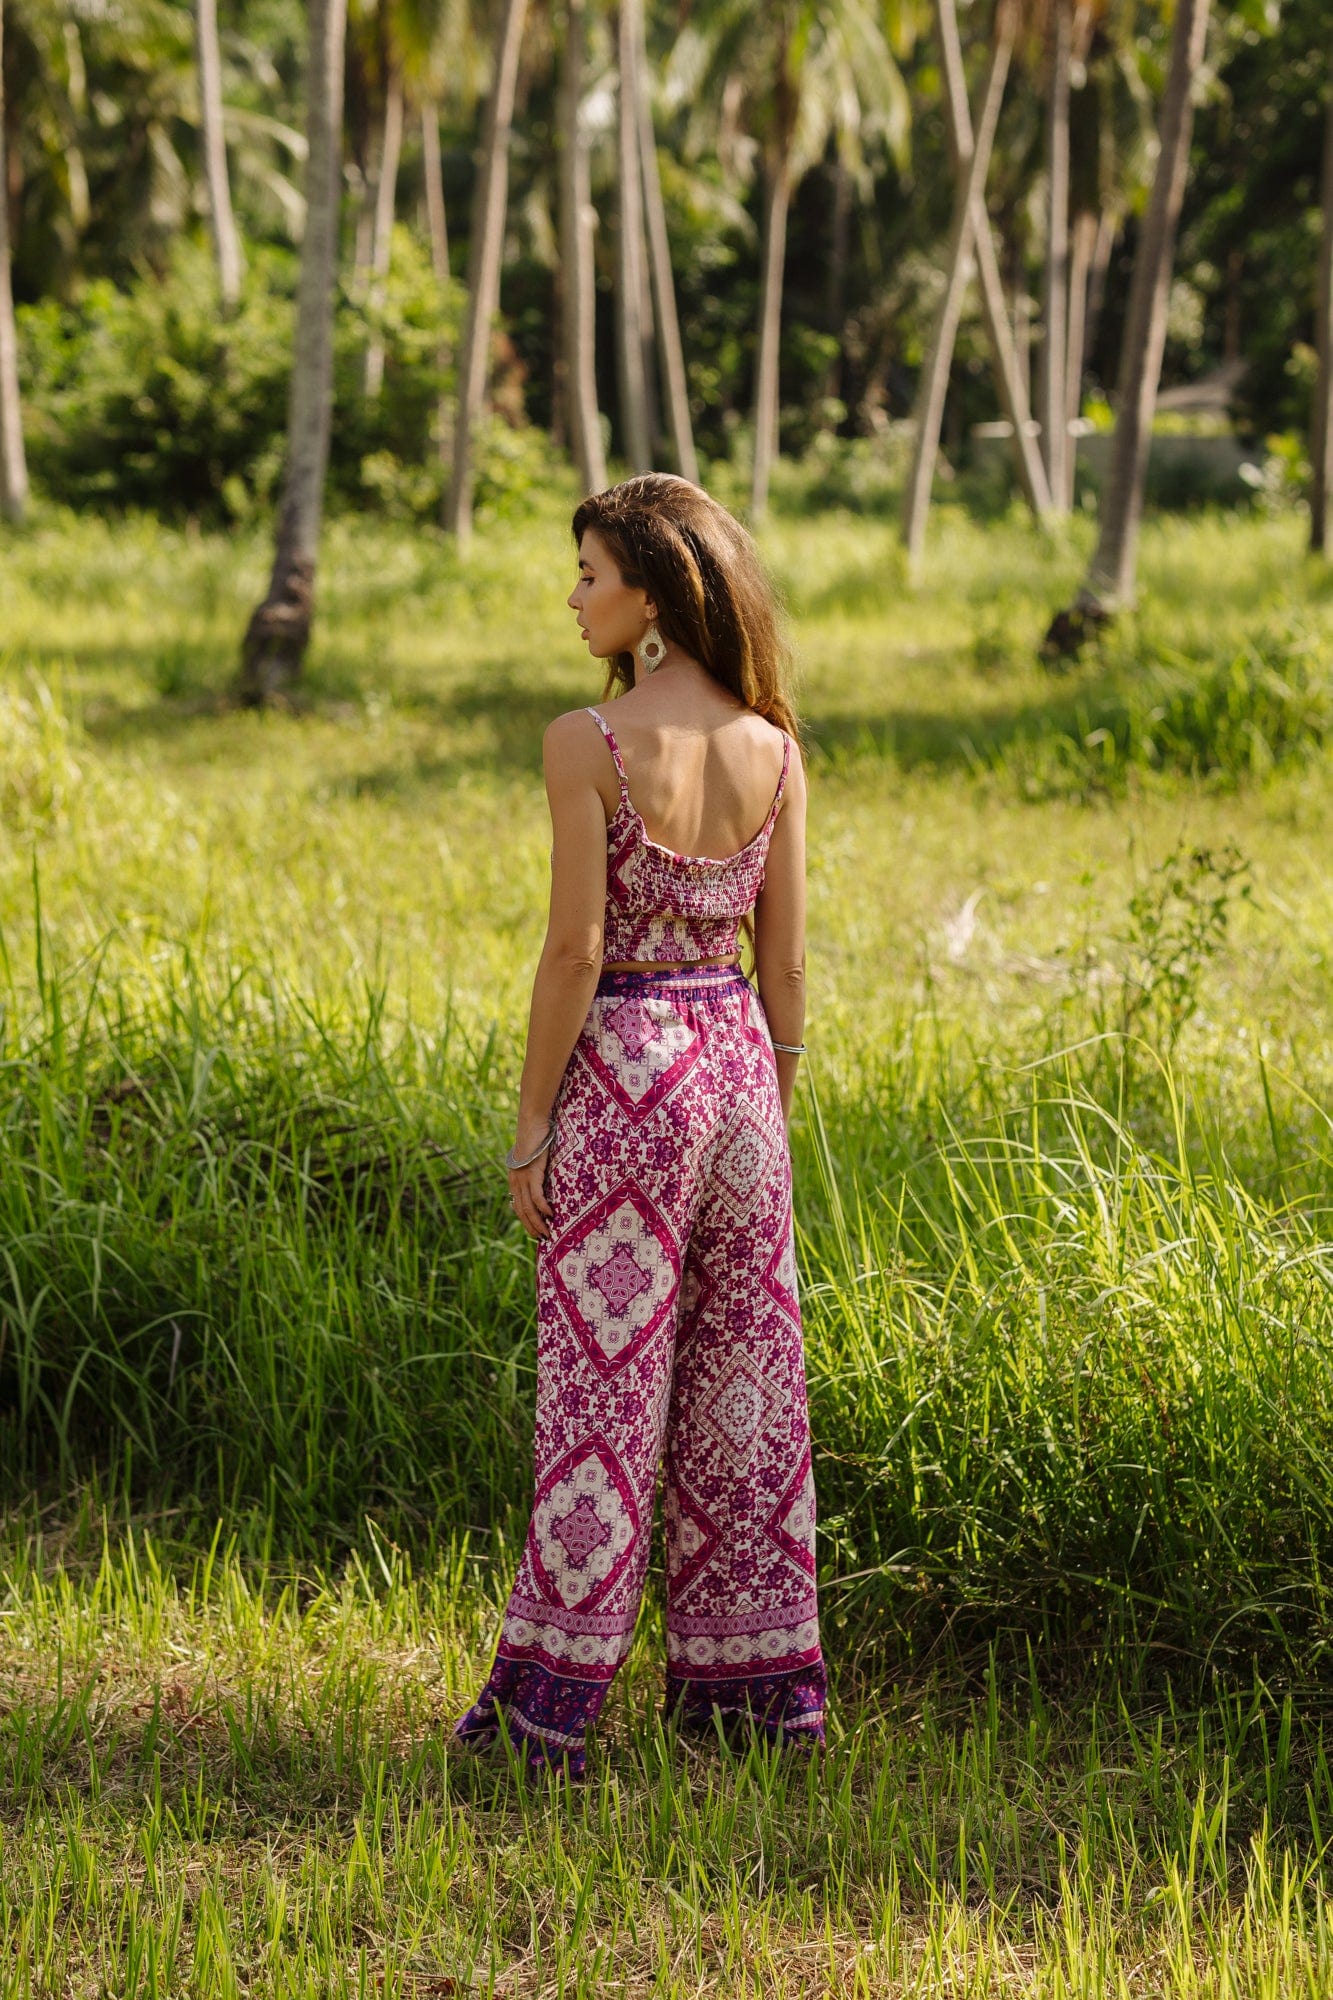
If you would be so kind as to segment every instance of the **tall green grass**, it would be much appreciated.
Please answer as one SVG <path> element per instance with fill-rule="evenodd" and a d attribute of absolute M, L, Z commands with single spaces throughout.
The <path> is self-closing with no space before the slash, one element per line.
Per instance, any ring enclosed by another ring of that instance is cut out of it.
<path fill-rule="evenodd" d="M 814 1065 L 795 1134 L 811 1381 L 828 1587 L 841 1616 L 907 1658 L 950 1628 L 958 1640 L 1027 1635 L 1060 1652 L 1149 1639 L 1212 1666 L 1233 1665 L 1257 1645 L 1317 1672 L 1329 1632 L 1324 1573 L 1333 1555 L 1333 1280 L 1322 1201 L 1261 1199 L 1238 1178 L 1216 1133 L 1199 1129 L 1170 1067 L 1130 1073 L 1123 1044 L 1109 1070 L 1125 1113 L 1097 1096 L 1108 1070 L 1102 1044 L 1005 1073 L 920 1038 L 852 1095 Z M 531 1260 L 507 1213 L 495 1165 L 518 1052 L 446 1018 L 427 1035 L 372 994 L 329 1015 L 255 970 L 217 992 L 187 963 L 151 1012 L 130 1018 L 94 980 L 67 983 L 42 964 L 43 1030 L 6 1050 L 7 1115 L 0 1131 L 0 1235 L 6 1280 L 0 1367 L 7 1407 L 0 1438 L 12 1479 L 70 1483 L 103 1461 L 173 1497 L 274 1510 L 309 1551 L 354 1532 L 367 1509 L 402 1535 L 509 1526 L 526 1488 L 533 1372 Z"/>
<path fill-rule="evenodd" d="M 585 1788 L 529 1789 L 507 1765 L 449 1758 L 445 1729 L 484 1665 L 485 1636 L 459 1551 L 418 1573 L 406 1552 L 372 1533 L 338 1575 L 240 1555 L 221 1531 L 192 1549 L 173 1518 L 111 1537 L 92 1498 L 53 1534 L 29 1520 L 0 1545 L 0 1797 L 0 1995 L 17 2000 L 64 1992 L 148 1995 L 417 1996 L 737 1996 L 1048 1996 L 1320 1996 L 1333 1975 L 1333 1923 L 1325 1871 L 1333 1802 L 1324 1722 L 1255 1676 L 1201 1708 L 1113 1692 L 1070 1713 L 1048 1702 L 1037 1673 L 1015 1686 L 984 1669 L 969 1689 L 945 1673 L 886 1690 L 837 1659 L 827 1761 L 790 1763 L 758 1746 L 740 1757 L 671 1741 L 657 1721 L 656 1630 L 644 1631 L 616 1687 Z"/>
<path fill-rule="evenodd" d="M 1301 561 L 1295 523 L 1202 516 L 1147 526 L 1144 609 L 1068 679 L 1042 673 L 1034 643 L 1083 561 L 1086 522 L 1058 540 L 940 510 L 923 587 L 909 594 L 891 533 L 872 510 L 821 521 L 780 506 L 767 536 L 803 655 L 812 785 L 809 1060 L 792 1121 L 832 1697 L 828 1760 L 814 1767 L 676 1743 L 660 1731 L 661 1563 L 581 1792 L 528 1790 L 506 1764 L 452 1760 L 446 1730 L 478 1686 L 524 1520 L 533 1382 L 531 1250 L 508 1215 L 496 1162 L 510 1135 L 523 1007 L 542 924 L 547 846 L 536 749 L 543 720 L 597 692 L 559 611 L 568 535 L 554 507 L 460 563 L 439 537 L 332 524 L 308 685 L 290 713 L 238 715 L 224 697 L 238 632 L 263 580 L 263 541 L 47 516 L 5 547 L 0 719 L 0 2000 L 69 1995 L 761 1995 L 1319 1996 L 1333 1981 L 1328 1744 L 1333 1135 L 1328 713 L 1333 587 Z"/>
<path fill-rule="evenodd" d="M 1330 1530 L 1328 1008 L 1321 969 L 1333 934 L 1307 832 L 1327 820 L 1326 709 L 1333 605 L 1272 522 L 1165 524 L 1144 544 L 1149 606 L 1079 677 L 1052 682 L 1023 648 L 1063 552 L 1003 523 L 983 536 L 945 514 L 922 594 L 900 604 L 877 524 L 778 521 L 769 553 L 788 590 L 804 658 L 813 756 L 812 1057 L 793 1125 L 827 1588 L 851 1635 L 913 1659 L 941 1636 L 1071 1659 L 1131 1641 L 1230 1670 L 1255 1646 L 1306 1675 L 1324 1670 Z M 526 977 L 539 939 L 545 862 L 535 743 L 544 716 L 594 691 L 556 624 L 563 523 L 546 518 L 465 569 L 440 541 L 331 534 L 319 646 L 300 712 L 257 719 L 226 708 L 223 644 L 259 553 L 138 525 L 40 524 L 12 555 L 0 887 L 0 1443 L 10 1490 L 68 1488 L 95 1466 L 180 1504 L 267 1511 L 308 1555 L 354 1541 L 367 1510 L 416 1547 L 467 1529 L 482 1549 L 523 1513 L 533 1379 L 530 1250 L 505 1210 L 496 1162 L 509 1135 Z M 552 607 L 518 628 L 503 619 L 515 561 L 552 568 Z M 1187 593 L 1208 568 L 1233 615 L 1206 625 Z M 876 644 L 893 658 L 892 684 L 856 671 Z"/>

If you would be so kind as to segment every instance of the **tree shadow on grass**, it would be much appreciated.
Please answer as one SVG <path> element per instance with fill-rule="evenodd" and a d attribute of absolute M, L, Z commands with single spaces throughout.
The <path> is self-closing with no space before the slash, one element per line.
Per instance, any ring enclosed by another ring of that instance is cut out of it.
<path fill-rule="evenodd" d="M 296 687 L 273 711 L 275 718 L 328 720 L 370 726 L 375 716 L 375 697 L 385 698 L 393 713 L 429 721 L 443 730 L 462 728 L 474 741 L 428 756 L 416 777 L 487 768 L 539 773 L 542 731 L 555 716 L 579 705 L 577 689 L 553 677 L 536 683 L 505 675 L 436 688 L 424 682 L 386 687 L 369 674 L 355 678 L 340 672 L 330 675 L 316 673 Z M 125 700 L 115 692 L 89 687 L 81 698 L 83 728 L 91 741 L 107 749 L 179 741 L 210 721 L 221 721 L 243 712 L 226 688 L 204 685 L 201 678 L 194 684 L 139 701 Z M 129 647 L 115 651 L 99 648 L 91 656 L 60 655 L 66 665 L 73 659 L 80 672 L 132 668 L 143 675 L 145 657 Z M 370 772 L 362 789 L 391 788 L 392 766 L 381 773 Z M 600 688 L 587 689 L 587 701 L 600 699 Z"/>
<path fill-rule="evenodd" d="M 541 771 L 541 735 L 552 717 L 600 698 L 600 690 L 569 673 L 496 670 L 452 683 L 420 677 L 394 683 L 336 661 L 322 665 L 294 692 L 283 719 L 319 718 L 368 732 L 384 711 L 438 729 L 436 741 L 401 742 L 395 751 L 368 741 L 372 759 L 361 770 L 311 778 L 332 796 L 408 797 L 422 790 L 439 791 L 481 771 L 536 781 Z M 970 688 L 960 675 L 949 676 L 948 705 L 897 704 L 887 681 L 881 700 L 862 700 L 851 708 L 823 706 L 816 697 L 805 717 L 806 740 L 815 756 L 843 769 L 887 763 L 902 771 L 968 772 L 1002 767 L 1008 757 L 1058 745 L 1084 755 L 1097 732 L 1109 733 L 1124 750 L 1136 709 L 1139 674 L 1094 656 L 1073 673 L 1006 698 L 980 667 Z M 225 688 L 207 685 L 195 666 L 197 650 L 181 669 L 182 686 L 138 702 L 92 687 L 83 695 L 84 727 L 93 743 L 110 748 L 186 743 L 237 712 Z M 152 656 L 132 647 L 97 647 L 73 658 L 77 671 L 132 669 L 143 679 Z M 163 674 L 174 673 L 185 652 L 167 650 Z M 1201 681 L 1215 668 L 1202 660 L 1196 668 Z"/>
<path fill-rule="evenodd" d="M 12 1814 L 21 1826 L 33 1801 L 83 1800 L 89 1821 L 97 1819 L 97 1801 L 109 1800 L 118 1819 L 138 1797 L 147 1813 L 166 1810 L 186 1840 L 256 1839 L 278 1824 L 326 1822 L 332 1839 L 360 1807 L 388 1787 L 399 1794 L 440 1796 L 457 1787 L 444 1751 L 455 1707 L 430 1697 L 428 1716 L 367 1713 L 381 1705 L 371 1690 L 365 1705 L 354 1691 L 349 1730 L 335 1711 L 323 1730 L 269 1704 L 261 1688 L 220 1688 L 163 1667 L 146 1670 L 139 1688 L 127 1689 L 124 1668 L 89 1675 L 82 1685 L 69 1686 L 10 1701 L 0 1737 L 0 1760 L 8 1766 L 7 1798 L 0 1825 Z M 13 1739 L 41 1745 L 24 1773 Z"/>
<path fill-rule="evenodd" d="M 1084 739 L 1100 728 L 1122 732 L 1127 708 L 1123 684 L 1109 677 L 1053 689 L 1049 697 L 936 710 L 920 707 L 862 708 L 851 712 L 811 710 L 804 718 L 804 736 L 812 760 L 849 773 L 860 767 L 943 773 L 1002 767 L 1012 753 L 1062 741 L 1083 751 Z M 569 704 L 543 690 L 521 689 L 506 698 L 503 691 L 473 687 L 437 707 L 441 724 L 484 725 L 467 745 L 426 746 L 322 783 L 327 794 L 386 799 L 445 789 L 461 778 L 483 770 L 536 780 L 541 768 L 541 734 L 547 722 Z"/>
<path fill-rule="evenodd" d="M 1049 696 L 946 709 L 887 706 L 879 710 L 823 713 L 816 707 L 805 718 L 808 741 L 813 750 L 841 769 L 861 763 L 888 762 L 905 771 L 968 771 L 998 763 L 1014 748 L 1060 739 L 1081 740 L 1110 716 L 1124 713 L 1123 683 L 1108 676 L 1052 689 Z"/>

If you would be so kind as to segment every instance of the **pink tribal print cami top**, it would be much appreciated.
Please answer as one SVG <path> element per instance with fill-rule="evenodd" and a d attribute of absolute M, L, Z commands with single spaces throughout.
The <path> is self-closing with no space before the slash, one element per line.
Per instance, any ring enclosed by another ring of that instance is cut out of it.
<path fill-rule="evenodd" d="M 620 800 L 608 827 L 608 864 L 603 956 L 606 962 L 683 962 L 734 955 L 740 921 L 753 908 L 763 884 L 767 852 L 785 788 L 790 758 L 790 739 L 785 735 L 781 774 L 765 825 L 739 852 L 724 858 L 681 855 L 651 840 L 630 796 L 625 768 L 612 730 L 598 711 L 590 708 L 610 750 L 619 779 Z"/>

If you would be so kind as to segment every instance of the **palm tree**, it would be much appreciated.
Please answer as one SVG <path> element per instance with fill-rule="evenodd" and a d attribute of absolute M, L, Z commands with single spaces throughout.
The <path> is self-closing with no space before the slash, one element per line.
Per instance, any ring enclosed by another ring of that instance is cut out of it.
<path fill-rule="evenodd" d="M 575 463 L 585 492 L 600 492 L 608 483 L 597 395 L 595 360 L 595 275 L 593 257 L 594 212 L 591 201 L 588 135 L 582 119 L 586 41 L 586 0 L 567 0 L 559 109 L 560 149 L 559 172 L 559 216 L 562 308 L 567 416 Z"/>
<path fill-rule="evenodd" d="M 909 97 L 890 44 L 889 31 L 900 10 L 857 0 L 788 0 L 769 16 L 769 87 L 766 119 L 761 110 L 757 121 L 764 159 L 765 201 L 762 229 L 760 313 L 754 406 L 754 457 L 750 511 L 757 520 L 766 512 L 770 472 L 778 451 L 779 384 L 778 373 L 787 222 L 791 198 L 810 167 L 824 155 L 831 140 L 844 155 L 858 154 L 863 130 L 880 135 L 901 163 L 905 160 L 910 122 Z"/>
<path fill-rule="evenodd" d="M 485 57 L 471 0 L 395 0 L 394 25 L 407 91 L 419 103 L 424 185 L 433 274 L 441 288 L 450 280 L 449 242 L 440 141 L 440 106 L 447 100 L 470 110 L 483 86 Z M 451 459 L 452 420 L 445 382 L 450 358 L 450 346 L 443 325 L 435 354 L 440 385 L 436 415 L 436 442 L 441 463 Z"/>
<path fill-rule="evenodd" d="M 644 207 L 662 375 L 673 450 L 680 475 L 697 483 L 699 475 L 689 404 L 686 374 L 653 118 L 646 46 L 641 44 L 638 54 L 638 95 Z"/>
<path fill-rule="evenodd" d="M 366 151 L 374 156 L 358 227 L 358 271 L 371 326 L 363 362 L 363 392 L 373 402 L 382 390 L 386 348 L 379 320 L 384 308 L 391 260 L 397 189 L 409 96 L 420 101 L 425 188 L 434 271 L 442 283 L 449 276 L 437 105 L 441 74 L 451 55 L 461 55 L 467 40 L 467 7 L 450 0 L 368 0 L 350 15 L 357 38 L 360 71 L 374 106 L 371 122 L 376 129 Z"/>
<path fill-rule="evenodd" d="M 225 312 L 232 312 L 239 300 L 242 272 L 241 248 L 232 209 L 223 126 L 223 110 L 216 0 L 195 0 L 196 51 L 199 91 L 200 138 L 221 301 Z"/>
<path fill-rule="evenodd" d="M 3 55 L 4 10 L 0 0 L 0 515 L 12 523 L 21 520 L 26 507 L 28 486 L 23 437 L 17 362 L 17 342 L 11 279 L 7 129 L 4 116 Z"/>
<path fill-rule="evenodd" d="M 498 305 L 508 183 L 508 155 L 526 0 L 501 0 L 500 29 L 493 76 L 484 119 L 469 261 L 469 302 L 460 367 L 451 477 L 443 522 L 462 547 L 471 539 L 474 429 L 484 397 L 489 361 L 492 321 Z"/>
<path fill-rule="evenodd" d="M 67 82 L 64 127 L 64 147 L 70 218 L 76 238 L 87 228 L 91 215 L 91 202 L 86 163 L 80 136 L 80 128 L 88 116 L 87 76 L 78 21 L 68 16 L 62 24 Z"/>
<path fill-rule="evenodd" d="M 367 305 L 372 329 L 365 353 L 363 380 L 364 394 L 373 401 L 382 389 L 385 357 L 384 339 L 376 323 L 384 305 L 390 261 L 398 176 L 404 125 L 404 92 L 402 72 L 399 63 L 391 54 L 385 92 L 385 105 L 376 182 L 370 256 L 370 281 L 367 294 Z"/>
<path fill-rule="evenodd" d="M 1017 9 L 1007 0 L 1000 0 L 995 13 L 993 43 L 974 133 L 968 100 L 955 0 L 934 0 L 949 130 L 958 177 L 946 267 L 946 281 L 917 395 L 914 457 L 904 500 L 904 539 L 910 566 L 916 567 L 921 556 L 946 392 L 971 255 L 975 254 L 983 314 L 994 358 L 998 392 L 1011 433 L 1019 479 L 1034 514 L 1041 520 L 1050 511 L 1050 493 L 1043 462 L 1033 438 L 1026 375 L 1017 353 L 984 196 L 985 183 L 1017 28 Z"/>
<path fill-rule="evenodd" d="M 984 190 L 1013 48 L 1013 16 L 1009 10 L 1000 12 L 974 131 L 969 112 L 965 120 L 956 116 L 950 120 L 959 177 L 945 267 L 945 287 L 938 306 L 927 357 L 917 388 L 913 458 L 904 498 L 904 540 L 910 566 L 916 567 L 921 555 L 949 377 L 969 271 L 969 254 L 977 238 L 976 220 L 979 208 L 984 212 Z M 956 21 L 951 0 L 937 0 L 937 20 L 942 50 L 956 43 Z"/>
<path fill-rule="evenodd" d="M 1057 614 L 1048 630 L 1042 652 L 1052 662 L 1077 651 L 1090 630 L 1132 601 L 1150 440 L 1166 334 L 1168 300 L 1177 231 L 1186 184 L 1193 117 L 1192 87 L 1203 60 L 1211 0 L 1177 0 L 1168 71 L 1159 124 L 1159 152 L 1151 196 L 1135 258 L 1121 356 L 1117 394 L 1117 416 L 1095 554 L 1075 605 Z"/>
<path fill-rule="evenodd" d="M 423 178 L 433 273 L 441 284 L 447 283 L 450 274 L 448 230 L 439 129 L 439 107 L 433 100 L 423 99 L 420 106 L 420 118 L 423 164 Z"/>
<path fill-rule="evenodd" d="M 405 118 L 405 48 L 422 32 L 423 15 L 411 0 L 348 0 L 348 128 L 353 154 L 352 174 L 359 194 L 353 264 L 353 296 L 366 307 L 369 326 L 362 362 L 362 391 L 371 402 L 381 393 L 385 359 L 384 339 L 379 324 L 386 297 Z"/>
<path fill-rule="evenodd" d="M 1053 0 L 1050 40 L 1050 78 L 1047 105 L 1047 237 L 1044 264 L 1044 339 L 1041 357 L 1039 409 L 1045 469 L 1054 513 L 1065 514 L 1069 508 L 1067 466 L 1069 451 L 1068 389 L 1070 301 L 1070 106 L 1075 0 Z"/>
<path fill-rule="evenodd" d="M 1077 83 L 1071 76 L 1068 274 L 1064 379 L 1067 446 L 1064 455 L 1064 492 L 1053 496 L 1065 513 L 1073 504 L 1077 449 L 1072 427 L 1081 413 L 1084 372 L 1095 338 L 1114 243 L 1132 194 L 1150 184 L 1149 153 L 1156 140 L 1141 91 L 1127 88 L 1127 74 L 1133 63 L 1133 20 L 1122 14 L 1109 24 L 1110 0 L 1075 0 L 1071 42 L 1078 70 Z"/>
<path fill-rule="evenodd" d="M 1310 500 L 1310 546 L 1313 553 L 1333 558 L 1333 64 L 1331 60 L 1328 103 L 1326 110 L 1321 191 L 1323 222 L 1318 275 L 1317 331 L 1318 369 L 1311 445 L 1312 477 Z"/>
<path fill-rule="evenodd" d="M 855 147 L 861 125 L 871 129 L 901 158 L 905 152 L 910 102 L 886 33 L 886 20 L 898 10 L 870 0 L 772 0 L 758 8 L 749 0 L 714 0 L 679 37 L 673 66 L 696 77 L 695 92 L 724 124 L 745 116 L 759 155 L 761 190 L 761 274 L 754 385 L 751 514 L 758 520 L 766 510 L 771 472 L 778 448 L 779 383 L 778 374 L 788 217 L 791 199 L 807 171 L 824 155 L 831 140 L 841 147 Z"/>
<path fill-rule="evenodd" d="M 624 452 L 633 472 L 645 471 L 652 466 L 652 433 L 647 359 L 650 328 L 645 323 L 644 305 L 647 294 L 647 248 L 644 229 L 643 151 L 640 110 L 643 37 L 642 0 L 619 0 L 617 40 L 619 87 L 617 130 L 617 166 L 618 182 L 616 319 L 618 376 Z"/>
<path fill-rule="evenodd" d="M 251 617 L 243 643 L 238 695 L 246 702 L 259 706 L 297 680 L 309 640 L 332 406 L 333 303 L 337 265 L 341 180 L 341 140 L 346 0 L 309 0 L 306 221 L 302 247 L 288 413 L 287 457 L 269 591 Z"/>

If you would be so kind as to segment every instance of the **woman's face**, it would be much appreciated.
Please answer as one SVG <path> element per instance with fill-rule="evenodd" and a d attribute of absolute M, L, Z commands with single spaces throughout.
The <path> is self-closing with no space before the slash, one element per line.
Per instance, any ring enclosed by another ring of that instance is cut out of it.
<path fill-rule="evenodd" d="M 621 652 L 631 652 L 638 645 L 653 615 L 645 589 L 626 585 L 612 554 L 595 530 L 587 529 L 578 545 L 579 578 L 567 601 L 576 614 L 583 637 L 594 657 L 608 660 Z"/>

